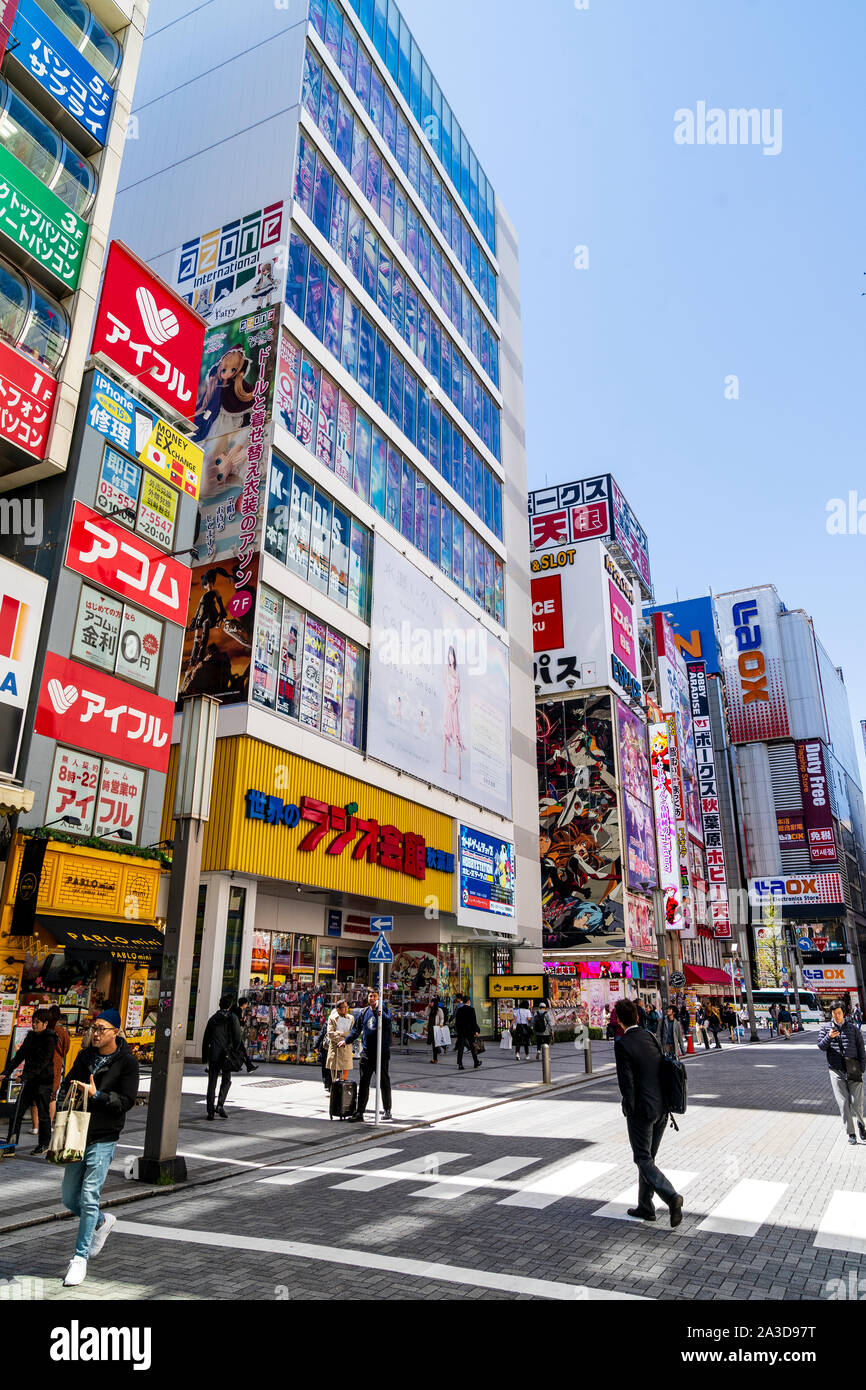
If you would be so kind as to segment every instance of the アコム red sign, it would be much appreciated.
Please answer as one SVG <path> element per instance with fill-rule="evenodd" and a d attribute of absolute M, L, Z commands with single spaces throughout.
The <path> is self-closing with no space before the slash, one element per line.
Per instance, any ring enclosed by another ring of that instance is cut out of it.
<path fill-rule="evenodd" d="M 127 530 L 123 526 L 76 501 L 74 505 L 69 541 L 64 563 L 68 568 L 163 617 L 181 625 L 186 624 L 191 572 L 187 567 Z"/>

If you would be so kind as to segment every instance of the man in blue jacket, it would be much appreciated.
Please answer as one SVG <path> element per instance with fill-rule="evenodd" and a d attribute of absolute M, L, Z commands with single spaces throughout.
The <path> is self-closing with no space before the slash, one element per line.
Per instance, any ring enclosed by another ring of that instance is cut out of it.
<path fill-rule="evenodd" d="M 369 1094 L 371 1078 L 376 1071 L 377 1061 L 377 1038 L 380 1013 L 382 1022 L 381 1070 L 379 1080 L 384 1108 L 383 1119 L 391 1120 L 391 1086 L 389 1072 L 392 1015 L 388 1007 L 379 1007 L 379 992 L 372 988 L 368 994 L 368 1006 L 356 1021 L 346 1040 L 349 1044 L 360 1036 L 363 1041 L 359 1067 L 360 1074 L 357 1107 L 356 1111 L 349 1117 L 349 1121 L 363 1121 Z"/>
<path fill-rule="evenodd" d="M 863 1106 L 863 1074 L 866 1069 L 866 1047 L 862 1034 L 847 1013 L 847 1000 L 837 999 L 833 1003 L 830 1022 L 822 1024 L 819 1033 L 818 1046 L 827 1056 L 831 1085 L 847 1131 L 849 1144 L 856 1145 L 857 1139 L 854 1130 L 855 1117 L 861 1139 L 866 1141 Z"/>

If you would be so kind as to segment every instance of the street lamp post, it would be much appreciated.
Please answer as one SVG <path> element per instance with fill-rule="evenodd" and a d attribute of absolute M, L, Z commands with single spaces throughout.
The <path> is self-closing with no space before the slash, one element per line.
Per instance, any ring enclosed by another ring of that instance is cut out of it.
<path fill-rule="evenodd" d="M 175 828 L 152 1071 L 143 1157 L 138 1161 L 138 1180 L 163 1185 L 186 1180 L 186 1161 L 176 1153 L 182 1086 L 193 952 L 204 829 L 209 813 L 218 701 L 204 695 L 184 702 L 174 807 Z"/>

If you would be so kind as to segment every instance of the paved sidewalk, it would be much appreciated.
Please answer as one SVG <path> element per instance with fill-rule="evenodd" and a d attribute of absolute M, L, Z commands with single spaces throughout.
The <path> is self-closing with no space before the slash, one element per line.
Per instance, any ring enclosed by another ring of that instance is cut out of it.
<path fill-rule="evenodd" d="M 364 1126 L 328 1120 L 328 1103 L 317 1066 L 261 1064 L 255 1073 L 235 1075 L 227 1104 L 228 1120 L 207 1121 L 205 1113 L 206 1074 L 199 1063 L 185 1067 L 178 1149 L 187 1162 L 188 1180 L 180 1189 L 155 1188 L 124 1177 L 124 1169 L 143 1149 L 147 1104 L 138 1104 L 128 1116 L 104 1190 L 104 1208 L 212 1183 L 266 1164 L 275 1169 L 379 1136 L 418 1127 L 533 1094 L 548 1093 L 586 1080 L 583 1053 L 566 1042 L 552 1048 L 552 1085 L 545 1088 L 533 1049 L 529 1061 L 519 1061 L 492 1042 L 483 1055 L 481 1068 L 473 1071 L 469 1057 L 464 1073 L 457 1070 L 452 1048 L 432 1067 L 428 1048 L 406 1055 L 395 1051 L 391 1060 L 394 1122 L 373 1127 L 373 1091 Z M 28 1157 L 36 1143 L 27 1126 L 22 1133 L 17 1157 L 0 1161 L 0 1233 L 70 1216 L 59 1202 L 61 1171 L 40 1157 Z M 606 1073 L 613 1067 L 613 1043 L 595 1042 L 592 1049 L 594 1075 Z M 141 1094 L 148 1092 L 149 1076 L 142 1075 Z"/>

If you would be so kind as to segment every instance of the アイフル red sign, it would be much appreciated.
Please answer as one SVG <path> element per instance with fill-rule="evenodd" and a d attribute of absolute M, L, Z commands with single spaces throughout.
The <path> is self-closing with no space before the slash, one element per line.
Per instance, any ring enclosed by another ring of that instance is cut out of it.
<path fill-rule="evenodd" d="M 48 738 L 77 746 L 89 751 L 164 773 L 168 766 L 174 705 L 171 701 L 158 697 L 97 670 L 49 652 L 46 656 L 34 727 L 36 732 Z"/>
<path fill-rule="evenodd" d="M 0 343 L 0 435 L 33 458 L 42 460 L 46 452 L 57 383 L 38 362 L 19 353 L 5 344 Z"/>
<path fill-rule="evenodd" d="M 182 626 L 186 624 L 191 572 L 187 567 L 114 522 L 77 501 L 74 506 L 65 563 L 68 568 L 163 617 Z"/>
<path fill-rule="evenodd" d="M 109 250 L 94 332 L 92 352 L 102 354 L 116 364 L 126 376 L 182 416 L 193 420 L 204 343 L 205 323 L 197 314 L 122 243 L 113 241 Z"/>

